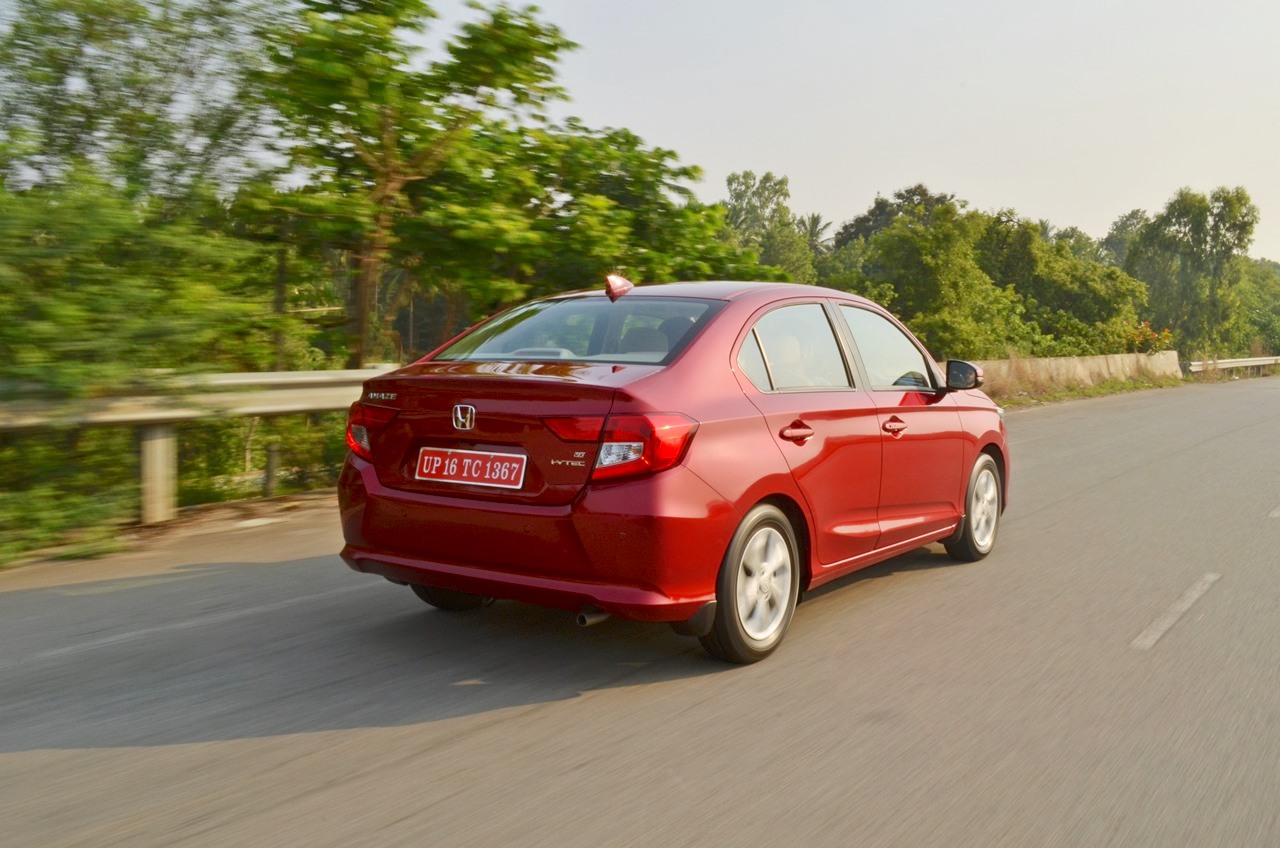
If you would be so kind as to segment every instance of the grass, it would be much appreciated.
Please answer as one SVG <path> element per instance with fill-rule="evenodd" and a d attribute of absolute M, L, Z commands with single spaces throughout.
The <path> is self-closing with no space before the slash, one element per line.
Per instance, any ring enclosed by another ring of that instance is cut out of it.
<path fill-rule="evenodd" d="M 1157 374 L 1147 371 L 1130 378 L 1110 378 L 1094 384 L 1076 383 L 1058 383 L 1034 374 L 1029 367 L 1014 360 L 1009 379 L 994 380 L 983 388 L 996 402 L 1007 408 L 1029 407 L 1067 400 L 1104 396 L 1143 390 L 1174 387 L 1190 383 L 1218 383 L 1250 378 L 1280 375 L 1280 367 L 1269 366 L 1253 369 L 1212 370 L 1182 377 Z"/>
<path fill-rule="evenodd" d="M 1104 396 L 1151 389 L 1177 387 L 1185 382 L 1182 378 L 1171 376 L 1142 375 L 1132 378 L 1111 378 L 1095 384 L 1066 384 L 1056 385 L 1045 382 L 1029 387 L 1022 384 L 988 388 L 987 392 L 996 402 L 1007 408 L 1027 407 L 1068 400 Z"/>
<path fill-rule="evenodd" d="M 1181 374 L 1171 375 L 1166 372 L 1157 372 L 1151 364 L 1141 361 L 1135 374 L 1124 377 L 1107 376 L 1106 370 L 1115 365 L 1109 361 L 1101 362 L 1092 358 L 1068 359 L 1049 361 L 1028 360 L 1012 354 L 1004 362 L 990 364 L 984 391 L 998 403 L 1008 408 L 1024 407 L 1074 399 L 1085 398 L 1180 385 L 1183 381 Z"/>

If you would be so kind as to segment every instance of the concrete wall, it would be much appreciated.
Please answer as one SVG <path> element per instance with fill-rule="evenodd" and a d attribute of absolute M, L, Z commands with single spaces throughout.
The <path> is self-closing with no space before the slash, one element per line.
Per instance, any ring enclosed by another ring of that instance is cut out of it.
<path fill-rule="evenodd" d="M 1110 379 L 1126 379 L 1140 376 L 1157 377 L 1182 377 L 1177 351 L 1164 351 L 1156 354 L 1121 354 L 1078 357 L 1033 358 L 984 361 L 976 362 L 984 369 L 987 389 L 997 393 L 1019 390 L 1019 386 L 1032 386 L 1048 384 L 1064 386 L 1092 386 Z"/>

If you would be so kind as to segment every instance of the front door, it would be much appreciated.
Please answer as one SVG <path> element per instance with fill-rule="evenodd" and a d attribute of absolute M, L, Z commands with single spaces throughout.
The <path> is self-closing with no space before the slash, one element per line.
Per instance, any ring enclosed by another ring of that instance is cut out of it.
<path fill-rule="evenodd" d="M 867 372 L 871 397 L 876 407 L 883 449 L 879 515 L 881 534 L 878 546 L 882 548 L 942 534 L 961 517 L 967 479 L 963 465 L 965 438 L 953 397 L 936 391 L 934 370 L 916 344 L 893 323 L 876 312 L 846 304 L 840 307 Z"/>

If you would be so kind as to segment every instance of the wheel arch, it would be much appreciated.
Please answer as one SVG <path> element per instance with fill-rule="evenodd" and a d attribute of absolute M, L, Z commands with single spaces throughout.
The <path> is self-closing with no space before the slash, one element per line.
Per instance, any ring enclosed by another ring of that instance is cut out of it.
<path fill-rule="evenodd" d="M 995 443 L 988 443 L 980 450 L 979 454 L 986 454 L 992 457 L 996 465 L 999 477 L 1001 501 L 1000 508 L 1002 513 L 1007 506 L 1008 494 L 1008 478 L 1007 459 L 1003 450 Z"/>

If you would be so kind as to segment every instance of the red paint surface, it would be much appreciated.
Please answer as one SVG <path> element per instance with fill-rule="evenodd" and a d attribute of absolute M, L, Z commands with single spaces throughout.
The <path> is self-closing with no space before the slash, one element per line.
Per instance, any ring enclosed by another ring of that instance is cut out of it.
<path fill-rule="evenodd" d="M 618 616 L 655 621 L 683 621 L 714 596 L 716 576 L 738 521 L 757 503 L 770 499 L 795 514 L 811 586 L 950 534 L 960 519 L 969 472 L 980 450 L 995 452 L 1007 482 L 1007 444 L 997 408 L 983 393 L 814 387 L 811 391 L 761 392 L 736 369 L 737 350 L 749 328 L 765 311 L 780 303 L 856 304 L 887 314 L 859 298 L 832 290 L 784 284 L 710 283 L 639 287 L 620 297 L 680 296 L 727 301 L 676 359 L 665 366 L 585 362 L 434 362 L 429 358 L 366 383 L 366 392 L 395 393 L 398 415 L 369 427 L 372 462 L 349 454 L 339 486 L 346 560 L 353 568 L 395 579 L 569 609 L 591 604 Z M 592 479 L 601 441 L 588 439 L 605 421 L 679 415 L 696 424 L 672 467 L 617 479 Z M 528 459 L 520 489 L 418 479 L 418 461 L 426 455 L 518 454 Z M 452 413 L 458 403 L 476 408 L 474 429 L 455 430 Z M 797 439 L 797 423 L 813 434 Z M 849 359 L 850 374 L 860 373 L 856 359 Z"/>

